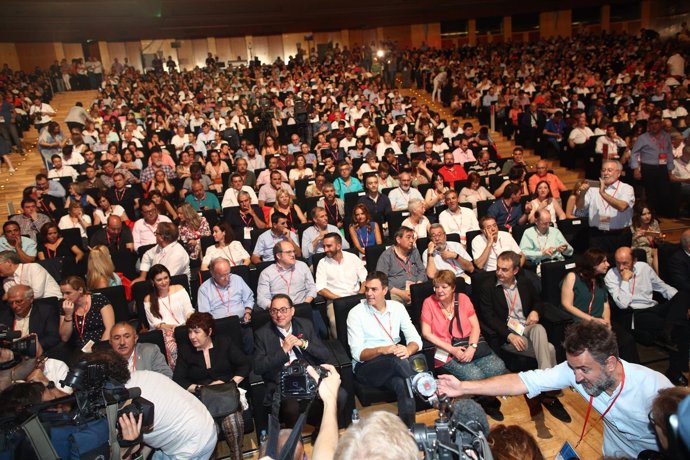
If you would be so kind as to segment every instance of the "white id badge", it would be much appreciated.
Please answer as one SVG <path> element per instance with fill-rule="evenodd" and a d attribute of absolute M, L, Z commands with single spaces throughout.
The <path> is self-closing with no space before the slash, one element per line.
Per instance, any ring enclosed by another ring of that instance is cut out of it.
<path fill-rule="evenodd" d="M 437 360 L 445 363 L 449 357 L 449 353 L 437 347 L 434 357 Z"/>
<path fill-rule="evenodd" d="M 81 351 L 84 353 L 91 353 L 92 351 L 92 347 L 94 346 L 94 342 L 91 340 L 90 340 L 82 347 Z"/>
<path fill-rule="evenodd" d="M 520 336 L 522 336 L 524 332 L 525 326 L 522 324 L 517 320 L 513 318 L 509 318 L 507 322 L 507 325 L 510 330 Z"/>
<path fill-rule="evenodd" d="M 247 240 L 251 240 L 251 232 L 252 228 L 250 227 L 244 227 L 244 239 Z"/>
<path fill-rule="evenodd" d="M 600 218 L 600 222 L 599 229 L 603 231 L 608 231 L 610 228 L 610 217 L 608 216 L 603 216 L 601 217 Z"/>

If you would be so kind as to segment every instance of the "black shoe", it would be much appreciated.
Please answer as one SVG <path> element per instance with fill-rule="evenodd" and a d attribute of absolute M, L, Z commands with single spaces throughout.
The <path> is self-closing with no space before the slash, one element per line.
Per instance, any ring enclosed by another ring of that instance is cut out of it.
<path fill-rule="evenodd" d="M 504 415 L 501 411 L 500 408 L 484 406 L 483 408 L 486 414 L 490 417 L 496 421 L 500 422 L 504 420 Z"/>
<path fill-rule="evenodd" d="M 681 373 L 672 372 L 668 371 L 670 372 L 666 372 L 666 376 L 668 377 L 672 384 L 676 386 L 687 387 L 688 385 L 688 379 Z"/>
<path fill-rule="evenodd" d="M 550 412 L 552 416 L 565 423 L 570 423 L 572 420 L 570 416 L 560 401 L 556 398 L 546 398 L 542 400 L 543 406 Z"/>

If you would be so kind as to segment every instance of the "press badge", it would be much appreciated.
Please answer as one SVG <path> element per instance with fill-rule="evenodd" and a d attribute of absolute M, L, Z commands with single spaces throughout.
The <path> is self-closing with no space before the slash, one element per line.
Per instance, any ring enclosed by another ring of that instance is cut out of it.
<path fill-rule="evenodd" d="M 667 165 L 668 162 L 666 153 L 661 153 L 659 156 L 659 165 Z"/>
<path fill-rule="evenodd" d="M 245 227 L 243 228 L 244 232 L 244 239 L 247 240 L 251 240 L 251 232 L 252 228 L 250 227 Z"/>
<path fill-rule="evenodd" d="M 604 231 L 609 231 L 610 227 L 610 217 L 608 216 L 601 216 L 600 219 L 599 230 Z"/>
<path fill-rule="evenodd" d="M 525 328 L 526 327 L 517 320 L 513 318 L 509 318 L 507 322 L 507 325 L 510 330 L 520 336 L 522 336 L 524 332 Z"/>
<path fill-rule="evenodd" d="M 89 340 L 82 348 L 81 351 L 84 353 L 91 353 L 93 348 L 94 344 L 93 340 Z"/>
<path fill-rule="evenodd" d="M 437 360 L 445 363 L 449 357 L 449 353 L 437 347 L 435 352 L 434 357 Z"/>

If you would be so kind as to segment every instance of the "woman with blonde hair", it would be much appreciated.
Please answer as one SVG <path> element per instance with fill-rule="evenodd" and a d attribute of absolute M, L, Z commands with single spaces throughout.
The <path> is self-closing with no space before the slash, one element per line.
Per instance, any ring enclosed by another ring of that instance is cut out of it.
<path fill-rule="evenodd" d="M 278 211 L 286 215 L 288 227 L 292 230 L 296 230 L 298 223 L 306 223 L 307 220 L 299 205 L 295 204 L 287 191 L 282 188 L 276 192 L 276 201 L 274 205 L 270 210 L 268 219 L 269 221 L 274 212 Z"/>
<path fill-rule="evenodd" d="M 205 217 L 199 215 L 195 209 L 188 203 L 184 203 L 178 207 L 178 214 L 180 222 L 178 229 L 180 241 L 188 252 L 190 259 L 195 260 L 200 258 L 201 254 L 201 237 L 206 236 L 211 236 L 211 231 L 208 222 Z"/>
<path fill-rule="evenodd" d="M 120 277 L 115 272 L 115 270 L 108 247 L 104 245 L 97 245 L 92 248 L 88 257 L 87 268 L 86 283 L 88 289 L 100 289 L 113 286 L 117 286 L 122 284 Z"/>

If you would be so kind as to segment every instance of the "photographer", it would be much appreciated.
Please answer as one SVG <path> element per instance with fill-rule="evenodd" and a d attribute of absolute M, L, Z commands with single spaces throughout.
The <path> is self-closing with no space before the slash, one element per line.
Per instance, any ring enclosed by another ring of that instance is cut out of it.
<path fill-rule="evenodd" d="M 217 439 L 217 435 L 213 419 L 204 406 L 198 399 L 165 376 L 157 372 L 140 370 L 130 373 L 126 361 L 112 350 L 102 350 L 84 356 L 86 362 L 102 364 L 105 368 L 105 374 L 112 380 L 129 388 L 140 388 L 142 397 L 154 404 L 154 421 L 152 431 L 143 434 L 143 440 L 145 444 L 157 450 L 153 455 L 153 459 L 207 459 L 213 454 Z"/>

